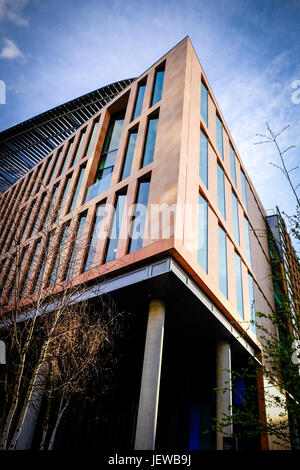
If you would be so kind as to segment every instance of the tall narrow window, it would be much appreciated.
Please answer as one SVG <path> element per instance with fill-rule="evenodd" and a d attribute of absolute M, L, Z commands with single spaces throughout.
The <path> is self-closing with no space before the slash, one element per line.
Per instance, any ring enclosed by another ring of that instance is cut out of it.
<path fill-rule="evenodd" d="M 105 208 L 105 204 L 102 204 L 97 207 L 95 218 L 93 225 L 88 248 L 85 260 L 84 267 L 84 271 L 86 271 L 92 268 L 97 248 L 97 246 L 100 234 L 101 227 L 101 223 L 103 218 Z"/>
<path fill-rule="evenodd" d="M 66 168 L 67 160 L 68 151 L 67 153 L 66 151 L 63 157 L 59 172 L 58 173 L 58 177 L 62 174 L 63 174 Z"/>
<path fill-rule="evenodd" d="M 219 226 L 218 230 L 218 234 L 219 264 L 218 262 L 219 268 L 219 285 L 220 291 L 225 295 L 223 296 L 228 297 L 228 292 L 227 269 L 227 251 L 226 234 L 224 230 Z"/>
<path fill-rule="evenodd" d="M 72 212 L 75 208 L 77 200 L 82 182 L 85 170 L 85 166 L 80 168 L 80 172 L 75 186 L 73 195 L 70 203 L 70 207 L 68 212 Z"/>
<path fill-rule="evenodd" d="M 235 255 L 235 268 L 236 288 L 236 305 L 238 314 L 243 318 L 244 318 L 244 311 L 243 298 L 242 277 L 241 257 L 235 252 L 234 257 Z"/>
<path fill-rule="evenodd" d="M 54 256 L 55 260 L 50 270 L 49 277 L 49 282 L 50 284 L 54 284 L 59 277 L 60 279 L 62 272 L 61 272 L 64 259 L 64 258 L 66 254 L 66 246 L 67 246 L 66 242 L 68 237 L 69 229 L 69 223 L 66 223 L 63 227 L 62 231 L 59 238 L 58 246 L 56 252 Z"/>
<path fill-rule="evenodd" d="M 201 266 L 203 270 L 207 273 L 208 269 L 208 205 L 207 201 L 203 198 L 201 194 L 199 194 L 198 215 L 198 251 L 197 255 L 199 265 Z"/>
<path fill-rule="evenodd" d="M 220 154 L 222 159 L 224 160 L 223 149 L 223 127 L 222 122 L 218 116 L 217 114 L 216 117 L 216 136 L 217 148 Z"/>
<path fill-rule="evenodd" d="M 124 112 L 112 115 L 106 135 L 95 178 L 94 182 L 88 189 L 85 201 L 88 201 L 96 197 L 105 191 L 110 187 L 112 175 L 114 167 L 116 155 L 118 150 L 124 119 Z"/>
<path fill-rule="evenodd" d="M 29 276 L 31 276 L 37 265 L 37 256 L 40 248 L 41 242 L 41 240 L 38 240 L 35 245 L 29 264 L 26 271 L 26 275 L 24 280 L 20 294 L 22 296 L 28 286 L 29 287 L 31 291 L 33 286 L 29 286 L 28 285 Z"/>
<path fill-rule="evenodd" d="M 250 264 L 251 264 L 251 255 L 250 240 L 250 236 L 249 223 L 246 217 L 244 217 L 244 222 L 246 247 L 246 252 L 247 258 Z"/>
<path fill-rule="evenodd" d="M 96 135 L 99 127 L 99 119 L 94 122 L 93 129 L 90 136 L 88 145 L 87 149 L 85 153 L 87 155 L 89 155 L 91 151 L 94 144 Z"/>
<path fill-rule="evenodd" d="M 207 127 L 208 125 L 208 91 L 206 87 L 202 81 L 201 83 L 201 115 L 206 125 Z"/>
<path fill-rule="evenodd" d="M 104 259 L 104 263 L 114 260 L 116 257 L 117 250 L 120 232 L 122 220 L 123 213 L 126 199 L 126 194 L 118 194 L 117 199 L 110 232 L 109 237 L 107 244 L 106 251 Z"/>
<path fill-rule="evenodd" d="M 233 222 L 233 226 L 234 236 L 235 238 L 238 242 L 240 245 L 240 238 L 239 221 L 238 202 L 237 197 L 232 192 L 232 208 Z"/>
<path fill-rule="evenodd" d="M 64 160 L 61 168 L 59 174 L 60 175 L 65 171 L 68 163 L 69 156 L 72 154 L 74 146 L 74 138 L 72 138 L 69 142 L 67 150 L 65 154 Z"/>
<path fill-rule="evenodd" d="M 235 186 L 237 186 L 236 175 L 236 168 L 235 157 L 235 153 L 231 145 L 230 146 L 230 161 L 231 177 L 233 181 Z"/>
<path fill-rule="evenodd" d="M 76 230 L 75 240 L 74 241 L 68 257 L 66 272 L 65 271 L 64 279 L 68 279 L 72 278 L 74 274 L 74 270 L 77 263 L 82 257 L 84 248 L 83 243 L 83 233 L 87 215 L 88 214 L 84 213 L 80 215 L 78 223 Z"/>
<path fill-rule="evenodd" d="M 51 157 L 50 156 L 47 160 L 46 164 L 45 164 L 43 172 L 41 176 L 41 180 L 43 181 L 45 176 L 46 175 L 51 161 Z M 46 186 L 46 181 L 44 183 Z"/>
<path fill-rule="evenodd" d="M 142 248 L 143 242 L 143 238 L 145 226 L 147 210 L 149 191 L 150 185 L 150 181 L 141 181 L 139 184 L 135 213 L 130 236 L 129 253 L 131 253 L 137 250 Z"/>
<path fill-rule="evenodd" d="M 205 184 L 206 188 L 208 187 L 208 140 L 204 133 L 203 133 L 201 129 L 200 134 L 200 154 L 199 173 L 200 177 L 204 184 Z"/>
<path fill-rule="evenodd" d="M 135 106 L 135 107 L 132 120 L 134 120 L 141 114 L 143 105 L 144 96 L 146 87 L 146 83 L 144 83 L 139 85 L 138 90 Z"/>
<path fill-rule="evenodd" d="M 241 169 L 241 178 L 242 192 L 243 202 L 247 210 L 248 210 L 247 199 L 246 184 L 246 180 L 244 172 Z"/>
<path fill-rule="evenodd" d="M 149 119 L 148 124 L 146 140 L 144 150 L 143 156 L 142 167 L 144 167 L 153 161 L 155 146 L 157 130 L 158 121 L 158 117 L 153 117 Z"/>
<path fill-rule="evenodd" d="M 57 200 L 57 195 L 59 184 L 57 183 L 54 187 L 52 194 L 50 197 L 49 206 L 48 204 L 47 210 L 45 213 L 45 220 L 43 224 L 43 229 L 48 230 L 51 228 L 54 219 L 55 219 Z"/>
<path fill-rule="evenodd" d="M 84 146 L 85 145 L 86 129 L 83 129 L 80 136 L 79 142 L 76 149 L 71 165 L 72 166 L 76 164 L 79 156 L 79 158 L 81 158 Z"/>
<path fill-rule="evenodd" d="M 156 103 L 161 100 L 162 94 L 163 85 L 164 79 L 164 69 L 159 69 L 161 70 L 156 70 L 155 78 L 155 82 L 154 87 L 152 98 L 152 102 L 151 106 L 152 106 Z"/>
<path fill-rule="evenodd" d="M 218 185 L 217 189 L 218 193 L 218 208 L 224 218 L 225 219 L 226 219 L 226 215 L 225 196 L 225 179 L 224 172 L 220 165 L 218 165 L 217 170 L 217 181 Z"/>
<path fill-rule="evenodd" d="M 252 331 L 256 334 L 256 317 L 255 306 L 254 287 L 253 280 L 252 276 L 248 273 L 248 277 L 249 297 L 249 305 L 250 311 L 251 327 Z"/>
<path fill-rule="evenodd" d="M 68 175 L 65 182 L 63 191 L 60 198 L 59 202 L 55 219 L 56 220 L 60 217 L 61 213 L 62 210 L 66 201 L 66 199 L 68 192 L 72 175 Z"/>
<path fill-rule="evenodd" d="M 130 175 L 133 158 L 135 147 L 137 135 L 137 129 L 129 134 L 126 151 L 124 159 L 124 164 L 122 172 L 121 180 L 125 179 L 126 178 Z"/>
<path fill-rule="evenodd" d="M 62 149 L 61 147 L 57 153 L 55 158 L 56 158 L 54 166 L 51 173 L 51 181 L 54 181 L 56 178 L 57 169 L 59 165 L 60 161 L 60 158 Z"/>

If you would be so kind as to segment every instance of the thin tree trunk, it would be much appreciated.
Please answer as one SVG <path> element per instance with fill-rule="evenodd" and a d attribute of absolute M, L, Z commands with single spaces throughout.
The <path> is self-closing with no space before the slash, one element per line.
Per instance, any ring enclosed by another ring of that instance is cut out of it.
<path fill-rule="evenodd" d="M 62 408 L 63 400 L 63 396 L 61 399 L 59 411 L 58 413 L 56 422 L 52 433 L 51 436 L 48 447 L 48 450 L 53 450 L 53 448 L 55 441 L 57 430 L 60 423 L 63 415 L 66 409 L 69 404 L 69 400 L 68 399 L 63 407 Z"/>
<path fill-rule="evenodd" d="M 17 374 L 16 381 L 13 393 L 13 400 L 6 418 L 1 439 L 1 443 L 0 448 L 2 450 L 6 450 L 10 431 L 15 414 L 18 406 L 19 400 L 19 395 L 24 368 L 25 360 L 25 356 L 23 355 L 21 362 L 19 365 Z"/>
<path fill-rule="evenodd" d="M 42 436 L 40 446 L 40 450 L 44 450 L 45 448 L 45 444 L 48 431 L 49 427 L 49 421 L 51 405 L 51 397 L 48 397 L 47 402 L 47 406 L 43 423 L 42 432 Z"/>

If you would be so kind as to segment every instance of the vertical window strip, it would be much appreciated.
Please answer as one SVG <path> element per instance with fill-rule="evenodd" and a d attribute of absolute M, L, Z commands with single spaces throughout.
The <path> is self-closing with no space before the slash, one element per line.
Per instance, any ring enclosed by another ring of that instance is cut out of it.
<path fill-rule="evenodd" d="M 207 274 L 208 270 L 208 204 L 201 194 L 199 194 L 198 213 L 198 244 L 197 257 L 198 263 Z"/>
<path fill-rule="evenodd" d="M 74 191 L 73 196 L 71 200 L 69 210 L 68 212 L 72 212 L 75 208 L 77 201 L 84 174 L 85 170 L 85 166 L 81 168 L 80 167 L 80 172 L 78 177 L 77 180 Z"/>
<path fill-rule="evenodd" d="M 104 214 L 105 207 L 105 203 L 101 204 L 97 207 L 94 221 L 91 234 L 88 248 L 84 264 L 84 271 L 87 271 L 91 269 L 93 265 L 99 239 L 101 231 L 101 225 Z"/>
<path fill-rule="evenodd" d="M 78 160 L 78 156 L 81 160 L 81 156 L 83 152 L 84 144 L 85 146 L 86 129 L 83 129 L 80 135 L 79 142 L 78 142 L 76 150 L 71 165 L 72 166 L 76 164 Z"/>
<path fill-rule="evenodd" d="M 60 161 L 61 154 L 62 150 L 62 148 L 61 147 L 57 153 L 55 162 L 54 167 L 52 170 L 51 175 L 51 181 L 54 181 L 56 178 L 57 169 L 59 165 Z"/>
<path fill-rule="evenodd" d="M 27 269 L 25 278 L 23 284 L 23 285 L 20 293 L 21 297 L 27 288 L 29 277 L 33 272 L 35 268 L 35 264 L 37 263 L 37 256 L 40 248 L 41 242 L 40 238 L 35 244 L 35 246 Z"/>
<path fill-rule="evenodd" d="M 228 297 L 228 290 L 227 267 L 227 239 L 225 231 L 219 226 L 218 227 L 218 242 L 219 254 L 218 252 L 219 258 L 219 286 L 220 290 L 227 299 Z"/>
<path fill-rule="evenodd" d="M 135 120 L 141 114 L 143 105 L 145 91 L 146 87 L 146 83 L 142 84 L 139 84 L 138 89 L 135 105 L 133 116 L 133 119 L 131 120 Z"/>
<path fill-rule="evenodd" d="M 137 196 L 135 213 L 133 222 L 132 223 L 132 228 L 130 236 L 129 248 L 128 252 L 131 253 L 138 250 L 142 248 L 143 242 L 143 238 L 145 226 L 147 211 L 149 193 L 150 185 L 150 181 L 142 181 L 139 183 L 139 187 Z"/>
<path fill-rule="evenodd" d="M 241 178 L 242 192 L 243 202 L 245 206 L 245 207 L 248 211 L 247 197 L 246 186 L 246 180 L 244 172 L 241 169 Z"/>
<path fill-rule="evenodd" d="M 43 182 L 48 170 L 50 164 L 51 158 L 52 157 L 49 157 L 46 162 L 45 166 L 44 167 L 43 174 L 42 172 L 41 178 L 42 182 Z"/>
<path fill-rule="evenodd" d="M 65 203 L 69 188 L 72 175 L 68 175 L 66 179 L 64 187 L 59 203 L 57 211 L 55 218 L 56 221 L 60 216 Z"/>
<path fill-rule="evenodd" d="M 230 163 L 231 175 L 232 181 L 233 181 L 235 186 L 237 186 L 236 173 L 235 153 L 231 145 L 230 144 Z"/>
<path fill-rule="evenodd" d="M 152 100 L 151 106 L 152 106 L 156 103 L 161 100 L 163 87 L 164 77 L 164 69 L 160 69 L 156 70 L 154 87 L 153 91 Z"/>
<path fill-rule="evenodd" d="M 153 161 L 155 148 L 157 129 L 158 121 L 158 117 L 155 117 L 149 118 L 148 123 L 146 138 L 145 146 L 144 149 L 142 163 L 142 167 L 144 167 Z"/>
<path fill-rule="evenodd" d="M 201 115 L 207 127 L 208 127 L 208 92 L 207 87 L 203 84 L 205 83 L 201 82 Z"/>
<path fill-rule="evenodd" d="M 248 277 L 249 297 L 249 303 L 250 313 L 251 327 L 252 331 L 256 334 L 256 318 L 255 305 L 254 288 L 253 277 L 248 272 Z"/>
<path fill-rule="evenodd" d="M 226 219 L 226 215 L 225 194 L 225 177 L 224 172 L 220 165 L 218 163 L 217 174 L 217 181 L 218 201 L 218 208 L 224 219 Z"/>
<path fill-rule="evenodd" d="M 126 178 L 130 175 L 135 148 L 137 135 L 137 130 L 135 131 L 130 133 L 128 139 L 126 151 L 124 159 L 124 163 L 122 171 L 121 180 L 125 179 Z"/>
<path fill-rule="evenodd" d="M 223 127 L 222 122 L 218 116 L 217 114 L 216 117 L 216 134 L 217 148 L 221 156 L 222 160 L 224 160 L 223 147 Z"/>
<path fill-rule="evenodd" d="M 121 227 L 122 219 L 126 198 L 126 194 L 118 194 L 114 213 L 108 240 L 104 259 L 104 263 L 111 261 L 113 261 L 116 257 L 119 238 Z"/>
<path fill-rule="evenodd" d="M 84 248 L 82 242 L 85 224 L 87 216 L 87 213 L 84 213 L 79 216 L 78 224 L 77 225 L 75 239 L 72 244 L 68 259 L 67 266 L 64 277 L 65 280 L 72 278 L 74 274 L 74 270 L 77 263 L 82 257 Z"/>
<path fill-rule="evenodd" d="M 74 139 L 73 137 L 69 142 L 69 144 L 65 155 L 63 164 L 60 170 L 60 176 L 67 168 L 67 166 L 69 158 L 73 151 Z"/>
<path fill-rule="evenodd" d="M 61 272 L 60 271 L 62 267 L 63 259 L 65 252 L 66 245 L 66 241 L 68 236 L 69 227 L 69 223 L 66 223 L 63 227 L 62 231 L 61 231 L 58 243 L 58 245 L 55 255 L 54 253 L 55 260 L 50 270 L 49 277 L 49 284 L 55 284 L 56 280 L 62 276 L 60 276 Z"/>
<path fill-rule="evenodd" d="M 246 255 L 248 260 L 251 266 L 251 251 L 250 238 L 250 234 L 249 223 L 246 217 L 244 217 L 245 236 L 246 246 Z"/>
<path fill-rule="evenodd" d="M 240 243 L 240 238 L 239 221 L 238 202 L 238 200 L 234 193 L 232 193 L 232 204 L 233 224 L 233 229 L 235 238 L 238 243 L 239 245 Z"/>
<path fill-rule="evenodd" d="M 208 188 L 208 140 L 204 133 L 203 133 L 201 129 L 200 134 L 200 155 L 199 170 L 199 174 L 201 179 L 207 188 Z"/>
<path fill-rule="evenodd" d="M 236 289 L 236 306 L 238 314 L 243 318 L 244 318 L 244 312 L 243 295 L 242 274 L 242 270 L 241 259 L 237 252 L 234 253 L 235 259 L 235 267 Z"/>
<path fill-rule="evenodd" d="M 94 122 L 92 131 L 90 136 L 89 141 L 85 155 L 89 155 L 92 149 L 95 139 L 98 130 L 99 124 L 99 119 Z"/>

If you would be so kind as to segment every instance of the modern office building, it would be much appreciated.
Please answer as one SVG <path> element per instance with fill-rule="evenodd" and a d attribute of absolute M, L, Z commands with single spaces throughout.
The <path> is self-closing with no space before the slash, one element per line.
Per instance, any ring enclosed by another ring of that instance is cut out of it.
<path fill-rule="evenodd" d="M 21 291 L 24 295 L 24 308 L 35 295 L 34 283 L 40 282 L 41 266 L 46 267 L 46 283 L 60 281 L 59 292 L 65 280 L 72 278 L 73 285 L 87 284 L 86 296 L 92 302 L 94 296 L 109 291 L 120 308 L 131 312 L 131 332 L 127 339 L 117 385 L 104 403 L 88 404 L 66 417 L 57 436 L 57 448 L 88 447 L 139 449 L 222 449 L 224 435 L 211 429 L 212 418 L 221 419 L 231 404 L 239 405 L 239 397 L 230 390 L 216 394 L 215 387 L 220 388 L 231 379 L 230 370 L 242 368 L 262 347 L 255 325 L 255 311 L 269 313 L 275 310 L 265 211 L 243 164 L 191 42 L 188 36 L 114 97 L 1 195 L 1 263 L 2 300 L 13 304 L 15 247 L 13 242 L 18 233 L 21 245 L 22 261 Z M 46 230 L 53 231 L 57 253 L 61 252 L 67 229 L 75 234 L 74 246 L 81 235 L 81 252 L 70 269 L 69 256 L 63 257 L 63 268 L 55 273 L 55 259 L 43 259 Z M 264 434 L 258 439 L 240 440 L 238 448 L 275 449 L 272 437 Z M 257 410 L 262 416 L 266 413 L 262 381 L 258 376 Z M 34 446 L 34 429 L 20 440 L 19 448 Z M 51 206 L 55 213 L 53 225 L 48 229 L 47 219 Z"/>

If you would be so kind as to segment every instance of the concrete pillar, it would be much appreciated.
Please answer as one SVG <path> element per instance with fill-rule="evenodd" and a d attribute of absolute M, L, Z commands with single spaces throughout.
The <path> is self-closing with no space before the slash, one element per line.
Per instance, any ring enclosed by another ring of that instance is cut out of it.
<path fill-rule="evenodd" d="M 216 402 L 216 414 L 217 422 L 221 422 L 225 415 L 231 415 L 232 397 L 231 367 L 231 351 L 229 342 L 224 340 L 217 340 L 216 361 L 216 382 L 217 388 L 221 391 L 217 391 Z M 229 424 L 221 430 L 217 432 L 216 438 L 217 442 L 217 450 L 223 450 L 223 436 L 232 436 L 232 424 Z M 225 393 L 221 392 L 226 388 Z"/>
<path fill-rule="evenodd" d="M 151 300 L 150 304 L 146 337 L 140 395 L 137 421 L 135 441 L 135 450 L 154 450 L 155 444 L 157 417 L 162 356 L 164 330 L 165 308 L 164 302 L 157 300 Z"/>

